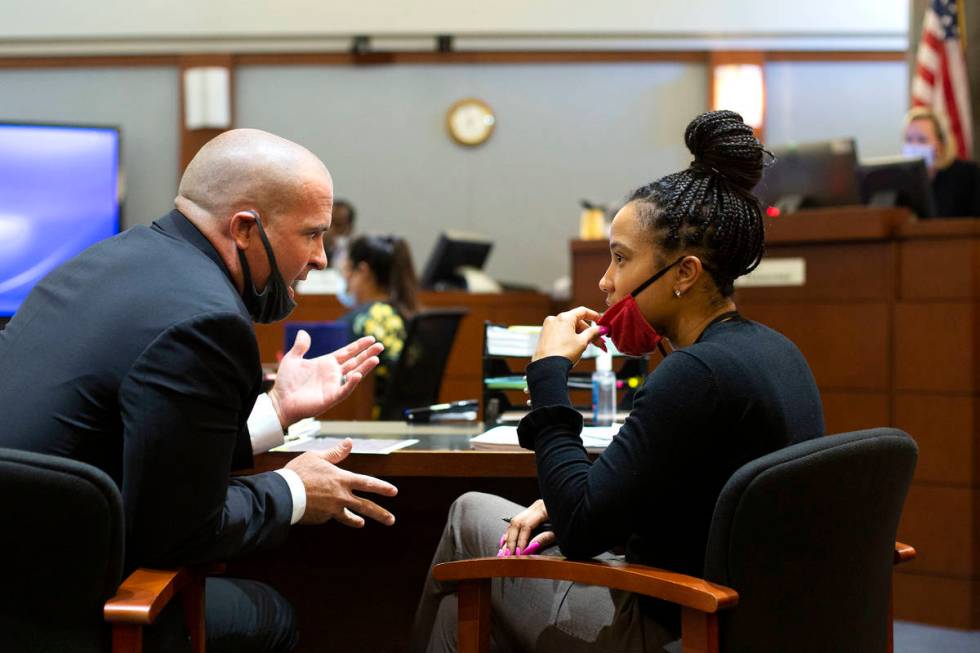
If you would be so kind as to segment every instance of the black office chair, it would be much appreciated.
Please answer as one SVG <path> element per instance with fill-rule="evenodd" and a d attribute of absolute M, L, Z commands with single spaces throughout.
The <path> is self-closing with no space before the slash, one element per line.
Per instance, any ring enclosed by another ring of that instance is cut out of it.
<path fill-rule="evenodd" d="M 444 372 L 460 322 L 468 311 L 464 309 L 440 309 L 421 312 L 411 318 L 406 329 L 406 336 L 401 354 L 387 381 L 385 392 L 380 405 L 379 420 L 403 420 L 405 409 L 437 403 Z"/>
<path fill-rule="evenodd" d="M 481 558 L 437 565 L 432 572 L 438 580 L 459 580 L 460 653 L 485 652 L 489 635 L 489 584 L 492 577 L 521 577 L 558 579 L 617 588 L 669 601 L 682 607 L 683 650 L 692 651 L 882 652 L 891 650 L 891 577 L 893 564 L 913 558 L 915 549 L 895 542 L 899 519 L 917 459 L 917 446 L 907 434 L 889 427 L 813 439 L 758 458 L 737 470 L 724 487 L 715 508 L 706 552 L 704 579 L 638 565 L 596 562 L 574 562 L 554 557 Z"/>
<path fill-rule="evenodd" d="M 153 622 L 173 596 L 183 591 L 185 616 L 191 633 L 191 651 L 204 651 L 203 574 L 186 569 L 173 571 L 138 569 L 121 584 L 123 568 L 124 524 L 121 496 L 115 484 L 104 472 L 92 466 L 60 457 L 0 448 L 0 522 L 4 531 L 0 541 L 0 559 L 5 562 L 0 594 L 0 649 L 6 653 L 71 652 L 141 651 L 142 627 Z"/>

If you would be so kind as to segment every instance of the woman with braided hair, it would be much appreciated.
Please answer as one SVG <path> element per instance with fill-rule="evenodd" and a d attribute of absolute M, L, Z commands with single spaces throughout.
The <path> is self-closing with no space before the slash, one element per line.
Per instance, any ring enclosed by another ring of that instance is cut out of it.
<path fill-rule="evenodd" d="M 545 320 L 536 352 L 526 370 L 532 409 L 517 428 L 522 446 L 535 451 L 541 499 L 527 508 L 490 495 L 470 492 L 455 501 L 433 563 L 470 557 L 560 553 L 570 558 L 615 557 L 608 550 L 625 546 L 625 560 L 700 577 L 712 514 L 720 491 L 733 472 L 752 459 L 825 433 L 821 402 L 811 371 L 796 346 L 777 332 L 740 316 L 732 297 L 734 279 L 756 268 L 763 255 L 764 225 L 759 203 L 750 191 L 761 178 L 766 152 L 736 112 L 718 111 L 700 115 L 688 125 L 684 139 L 695 159 L 687 169 L 664 177 L 633 192 L 611 224 L 609 266 L 599 283 L 609 306 L 604 315 L 583 306 Z M 679 636 L 678 608 L 605 588 L 531 579 L 494 579 L 492 586 L 493 648 L 498 651 L 652 651 Z M 673 348 L 637 391 L 630 414 L 612 442 L 593 463 L 581 443 L 582 416 L 570 406 L 567 375 L 589 343 L 607 334 L 621 352 L 636 356 L 652 352 L 666 339 Z M 412 646 L 414 651 L 455 651 L 456 601 L 454 585 L 428 580 L 417 614 Z"/>

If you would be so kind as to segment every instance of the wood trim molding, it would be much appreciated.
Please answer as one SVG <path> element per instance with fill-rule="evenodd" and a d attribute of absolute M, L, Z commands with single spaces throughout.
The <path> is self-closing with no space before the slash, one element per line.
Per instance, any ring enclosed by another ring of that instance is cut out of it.
<path fill-rule="evenodd" d="M 767 51 L 766 60 L 770 62 L 786 62 L 790 61 L 809 62 L 850 62 L 873 61 L 907 61 L 908 54 L 904 51 Z"/>
<path fill-rule="evenodd" d="M 712 51 L 708 53 L 708 61 L 712 66 L 732 64 L 750 64 L 763 65 L 768 58 L 768 54 L 762 51 L 738 50 L 740 51 Z"/>
<path fill-rule="evenodd" d="M 120 55 L 86 56 L 8 57 L 0 56 L 0 69 L 43 68 L 70 68 L 105 67 L 162 66 L 174 66 L 178 64 L 179 56 L 172 54 L 165 55 Z"/>
<path fill-rule="evenodd" d="M 361 54 L 331 52 L 327 53 L 259 53 L 238 55 L 237 60 L 238 65 L 347 65 L 370 64 L 447 64 L 451 65 L 468 64 L 517 64 L 572 63 L 637 62 L 679 62 L 704 63 L 707 59 L 707 52 L 703 51 L 458 51 L 454 52 L 380 52 Z"/>
<path fill-rule="evenodd" d="M 202 146 L 207 142 L 224 131 L 226 129 L 187 129 L 185 115 L 185 104 L 184 71 L 190 68 L 202 66 L 214 66 L 225 67 L 229 69 L 229 87 L 231 114 L 231 123 L 228 128 L 233 128 L 235 121 L 235 104 L 234 100 L 235 84 L 235 57 L 230 54 L 202 54 L 181 56 L 176 59 L 180 74 L 179 79 L 179 122 L 180 144 L 178 177 L 182 174 L 187 165 Z"/>
<path fill-rule="evenodd" d="M 345 52 L 289 52 L 245 53 L 201 56 L 231 57 L 235 65 L 324 65 L 471 64 L 613 63 L 654 62 L 707 63 L 714 52 L 701 50 L 687 51 L 497 51 L 435 52 L 382 52 L 359 55 Z M 0 56 L 0 68 L 66 68 L 89 67 L 176 66 L 186 57 L 178 54 L 147 54 L 142 55 L 56 56 L 34 56 L 30 57 Z M 906 52 L 887 51 L 764 51 L 766 62 L 807 61 L 906 61 Z"/>

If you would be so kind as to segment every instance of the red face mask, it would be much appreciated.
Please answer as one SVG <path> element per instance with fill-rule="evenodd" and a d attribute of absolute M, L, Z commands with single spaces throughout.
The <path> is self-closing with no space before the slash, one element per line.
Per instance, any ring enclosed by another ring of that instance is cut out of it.
<path fill-rule="evenodd" d="M 641 356 L 654 350 L 663 337 L 647 323 L 635 300 L 636 296 L 661 277 L 671 268 L 686 257 L 682 256 L 653 275 L 628 295 L 609 308 L 595 324 L 606 327 L 608 336 L 619 351 L 629 356 Z"/>

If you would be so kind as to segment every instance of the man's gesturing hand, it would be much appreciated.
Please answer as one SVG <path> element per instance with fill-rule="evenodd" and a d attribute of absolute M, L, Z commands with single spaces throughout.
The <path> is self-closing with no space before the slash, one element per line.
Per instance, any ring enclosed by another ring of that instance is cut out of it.
<path fill-rule="evenodd" d="M 280 363 L 275 384 L 268 394 L 284 429 L 301 419 L 321 414 L 349 396 L 354 390 L 364 375 L 368 374 L 379 362 L 378 356 L 385 348 L 371 336 L 363 337 L 331 353 L 311 359 L 302 358 L 312 343 L 307 332 L 299 330 L 293 346 Z"/>
<path fill-rule="evenodd" d="M 306 524 L 320 524 L 332 519 L 351 527 L 359 528 L 365 525 L 364 517 L 368 517 L 390 527 L 395 521 L 394 515 L 371 501 L 356 495 L 354 491 L 369 492 L 386 496 L 396 496 L 397 488 L 389 483 L 369 476 L 353 473 L 335 466 L 349 455 L 353 444 L 350 439 L 346 439 L 335 447 L 323 452 L 306 452 L 289 462 L 285 467 L 297 472 L 304 485 L 307 497 L 306 511 L 299 523 Z"/>

